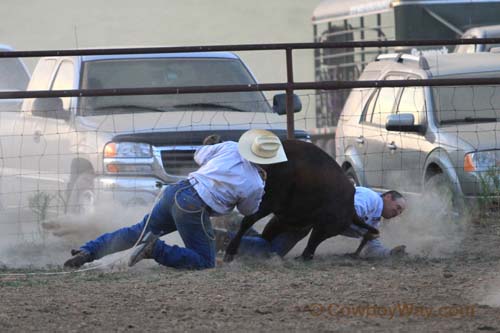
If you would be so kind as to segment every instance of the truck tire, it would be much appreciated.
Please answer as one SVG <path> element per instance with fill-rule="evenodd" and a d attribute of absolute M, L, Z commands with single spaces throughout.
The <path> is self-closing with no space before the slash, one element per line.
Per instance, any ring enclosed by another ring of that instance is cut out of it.
<path fill-rule="evenodd" d="M 77 178 L 69 185 L 69 194 L 67 202 L 67 212 L 74 214 L 90 214 L 95 211 L 96 197 L 94 186 L 94 180 L 95 176 L 90 173 L 83 173 L 75 177 Z"/>

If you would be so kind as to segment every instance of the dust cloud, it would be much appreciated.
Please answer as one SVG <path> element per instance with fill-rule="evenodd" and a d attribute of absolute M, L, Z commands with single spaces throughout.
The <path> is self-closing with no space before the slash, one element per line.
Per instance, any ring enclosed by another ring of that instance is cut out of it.
<path fill-rule="evenodd" d="M 435 193 L 425 193 L 422 195 L 408 198 L 408 208 L 406 212 L 399 217 L 389 221 L 382 231 L 382 240 L 390 247 L 402 244 L 407 246 L 407 251 L 410 255 L 414 255 L 432 258 L 436 258 L 449 257 L 460 248 L 460 245 L 465 237 L 468 225 L 470 225 L 468 216 L 455 214 L 449 204 L 449 199 L 442 197 Z"/>
<path fill-rule="evenodd" d="M 483 304 L 494 307 L 500 307 L 500 281 L 498 278 L 495 283 L 492 286 L 488 287 L 488 290 L 485 297 L 481 300 L 478 303 Z"/>
<path fill-rule="evenodd" d="M 468 216 L 453 215 L 452 210 L 449 206 L 449 200 L 434 193 L 428 193 L 421 195 L 415 195 L 407 196 L 408 204 L 406 211 L 400 216 L 389 220 L 381 221 L 381 241 L 388 249 L 400 245 L 406 245 L 406 250 L 409 255 L 431 258 L 442 258 L 451 256 L 459 247 L 466 234 L 468 222 Z M 337 236 L 324 241 L 315 252 L 319 255 L 326 255 L 331 254 L 340 255 L 355 252 L 360 240 L 341 236 Z M 307 243 L 307 237 L 297 244 L 287 256 L 296 256 L 301 254 Z"/>
<path fill-rule="evenodd" d="M 124 207 L 118 204 L 112 206 L 108 205 L 96 208 L 95 213 L 87 215 L 66 215 L 43 223 L 43 237 L 28 237 L 24 234 L 8 240 L 0 236 L 0 267 L 11 268 L 42 268 L 59 267 L 69 256 L 70 249 L 77 248 L 87 241 L 95 238 L 103 233 L 134 224 L 141 220 L 151 207 Z M 381 223 L 381 241 L 388 248 L 404 244 L 409 255 L 435 258 L 451 256 L 459 247 L 461 242 L 465 236 L 467 223 L 466 219 L 451 215 L 446 199 L 433 194 L 408 197 L 408 208 L 401 216 Z M 319 256 L 331 254 L 340 255 L 353 252 L 359 243 L 358 239 L 339 236 L 323 242 L 316 252 Z M 98 260 L 89 265 L 108 270 L 121 270 L 126 268 L 128 253 L 124 251 Z M 308 236 L 295 246 L 286 258 L 293 258 L 301 254 L 307 242 Z M 161 238 L 169 244 L 183 245 L 178 233 L 176 232 Z M 259 222 L 256 229 L 260 231 L 265 223 Z M 4 235 L 2 228 L 5 224 L 0 222 L 0 235 Z"/>
<path fill-rule="evenodd" d="M 125 207 L 116 203 L 115 205 L 98 205 L 93 213 L 85 215 L 62 215 L 56 218 L 43 222 L 40 229 L 35 226 L 36 222 L 23 224 L 34 224 L 30 228 L 25 225 L 21 228 L 10 223 L 4 217 L 0 221 L 0 268 L 41 269 L 58 267 L 70 257 L 70 249 L 78 248 L 87 241 L 95 238 L 104 233 L 137 223 L 148 213 L 151 207 Z M 125 251 L 95 261 L 90 267 L 98 266 L 109 271 L 124 268 L 129 254 Z M 171 244 L 182 245 L 182 241 L 176 232 L 161 238 Z M 16 216 L 17 221 L 23 220 Z"/>

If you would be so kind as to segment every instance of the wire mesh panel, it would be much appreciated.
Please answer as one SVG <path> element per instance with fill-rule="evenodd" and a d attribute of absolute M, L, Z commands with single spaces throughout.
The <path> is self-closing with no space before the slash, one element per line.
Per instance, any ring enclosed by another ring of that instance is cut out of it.
<path fill-rule="evenodd" d="M 116 224 L 107 222 L 120 216 L 118 224 L 131 225 L 148 212 L 160 190 L 159 184 L 169 184 L 185 178 L 198 167 L 193 157 L 196 150 L 203 144 L 204 138 L 214 133 L 219 135 L 222 141 L 237 141 L 242 133 L 251 128 L 270 129 L 283 139 L 287 138 L 287 120 L 273 111 L 272 102 L 266 99 L 262 91 L 242 91 L 205 93 L 117 95 L 113 89 L 205 87 L 221 85 L 256 85 L 255 78 L 239 58 L 232 53 L 199 53 L 165 54 L 158 54 L 49 57 L 40 59 L 27 89 L 28 93 L 42 90 L 56 92 L 55 97 L 15 99 L 3 99 L 4 107 L 0 115 L 0 138 L 1 158 L 0 201 L 3 213 L 1 220 L 2 238 L 11 241 L 45 241 L 54 234 L 69 236 L 79 234 L 93 226 L 102 231 L 111 230 Z M 57 91 L 109 89 L 107 94 L 96 96 L 57 96 Z M 304 111 L 296 116 L 298 130 L 294 133 L 298 139 L 309 139 L 303 125 L 307 120 L 307 104 Z M 98 223 L 82 223 L 82 219 L 96 220 L 98 215 L 103 220 Z M 103 213 L 111 210 L 113 217 Z"/>
<path fill-rule="evenodd" d="M 147 213 L 159 192 L 158 184 L 169 184 L 184 178 L 197 167 L 192 155 L 207 136 L 216 133 L 225 141 L 235 141 L 249 128 L 261 128 L 273 131 L 284 140 L 288 136 L 287 120 L 274 104 L 286 99 L 267 100 L 261 90 L 316 89 L 316 95 L 301 94 L 302 111 L 295 114 L 295 139 L 310 140 L 306 130 L 315 126 L 317 116 L 311 102 L 319 96 L 328 100 L 330 89 L 348 96 L 334 134 L 328 133 L 321 144 L 323 149 L 333 156 L 355 183 L 381 191 L 392 189 L 418 196 L 431 191 L 446 199 L 445 210 L 450 214 L 461 214 L 466 204 L 473 203 L 481 214 L 498 213 L 499 179 L 498 107 L 500 62 L 495 53 L 479 54 L 411 56 L 391 53 L 367 64 L 358 80 L 272 84 L 258 84 L 246 66 L 232 53 L 216 53 L 209 55 L 184 53 L 180 55 L 160 53 L 146 56 L 142 53 L 131 55 L 73 55 L 42 58 L 32 76 L 45 78 L 31 81 L 25 94 L 6 93 L 2 100 L 12 103 L 0 115 L 1 182 L 0 193 L 2 237 L 15 241 L 48 241 L 56 234 L 75 244 L 86 239 L 71 240 L 70 234 L 91 236 L 136 222 Z M 312 45 L 294 45 L 300 49 Z"/>

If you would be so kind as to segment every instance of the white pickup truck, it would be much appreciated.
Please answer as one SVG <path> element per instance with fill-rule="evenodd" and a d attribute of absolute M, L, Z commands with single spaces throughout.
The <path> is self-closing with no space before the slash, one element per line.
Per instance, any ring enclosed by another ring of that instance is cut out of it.
<path fill-rule="evenodd" d="M 115 200 L 125 205 L 150 204 L 158 193 L 157 182 L 170 183 L 183 178 L 196 167 L 192 154 L 207 135 L 217 133 L 225 140 L 237 140 L 242 132 L 250 128 L 263 128 L 271 130 L 282 138 L 286 138 L 286 117 L 280 116 L 284 110 L 284 104 L 271 107 L 261 92 L 220 93 L 128 96 L 75 97 L 26 99 L 18 113 L 8 115 L 9 119 L 0 123 L 2 153 L 3 159 L 1 200 L 4 207 L 27 208 L 36 196 L 44 194 L 51 199 L 47 209 L 54 213 L 81 212 L 93 208 L 96 202 Z M 53 90 L 198 86 L 256 84 L 255 78 L 237 55 L 225 52 L 47 57 L 38 62 L 28 86 L 28 90 Z M 298 129 L 294 135 L 299 139 L 308 139 L 308 133 Z"/>

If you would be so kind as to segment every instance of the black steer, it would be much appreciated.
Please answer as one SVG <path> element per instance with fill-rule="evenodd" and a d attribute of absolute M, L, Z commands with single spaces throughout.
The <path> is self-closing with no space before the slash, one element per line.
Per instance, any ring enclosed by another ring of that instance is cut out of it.
<path fill-rule="evenodd" d="M 354 199 L 355 189 L 352 184 L 339 165 L 326 153 L 312 143 L 295 140 L 286 140 L 282 143 L 288 159 L 287 162 L 263 166 L 267 173 L 265 192 L 258 210 L 255 214 L 244 217 L 238 232 L 228 245 L 224 260 L 231 261 L 237 252 L 242 237 L 253 224 L 273 212 L 274 216 L 266 226 L 262 235 L 264 239 L 271 241 L 276 235 L 288 230 L 312 230 L 308 243 L 302 254 L 303 259 L 312 259 L 317 246 L 326 239 L 340 234 L 352 223 L 368 230 L 355 254 L 358 255 L 367 240 L 378 237 L 378 230 L 366 224 L 357 216 L 354 205 Z"/>

